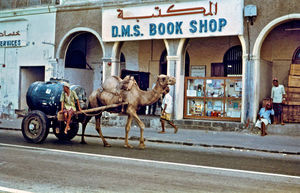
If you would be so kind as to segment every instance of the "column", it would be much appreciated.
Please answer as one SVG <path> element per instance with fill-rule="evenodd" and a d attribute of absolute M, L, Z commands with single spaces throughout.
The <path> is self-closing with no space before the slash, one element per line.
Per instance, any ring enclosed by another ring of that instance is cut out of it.
<path fill-rule="evenodd" d="M 183 91 L 184 85 L 184 64 L 182 51 L 183 47 L 181 45 L 185 40 L 181 39 L 177 39 L 175 40 L 165 40 L 165 42 L 167 49 L 168 53 L 167 60 L 167 74 L 176 78 L 176 82 L 175 86 L 170 87 L 171 96 L 173 97 L 173 118 L 176 119 L 182 119 L 183 117 L 184 101 L 184 89 Z"/>
<path fill-rule="evenodd" d="M 111 67 L 111 75 L 114 76 L 120 76 L 120 60 L 117 58 L 112 58 Z"/>
<path fill-rule="evenodd" d="M 107 78 L 111 76 L 111 64 L 112 66 L 111 58 L 106 58 L 104 57 L 102 58 L 103 64 L 102 68 L 103 67 L 102 82 L 103 83 Z"/>

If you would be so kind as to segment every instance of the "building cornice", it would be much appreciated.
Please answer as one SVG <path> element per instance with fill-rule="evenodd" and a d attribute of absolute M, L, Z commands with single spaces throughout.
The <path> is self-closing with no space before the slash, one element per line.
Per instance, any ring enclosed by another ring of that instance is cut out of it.
<path fill-rule="evenodd" d="M 62 4 L 55 6 L 61 11 L 67 11 L 74 10 L 87 9 L 106 8 L 121 7 L 132 6 L 136 6 L 148 4 L 158 3 L 177 2 L 174 0 L 145 0 L 141 2 L 140 0 L 130 0 L 132 1 L 124 0 L 116 1 L 110 0 L 112 1 L 98 0 L 86 0 L 81 2 L 75 1 L 68 1 L 66 0 L 61 3 Z"/>
<path fill-rule="evenodd" d="M 16 9 L 4 10 L 0 12 L 0 18 L 5 18 L 21 16 L 32 15 L 40 14 L 55 13 L 57 10 L 55 6 L 42 6 L 40 7 L 28 8 Z"/>

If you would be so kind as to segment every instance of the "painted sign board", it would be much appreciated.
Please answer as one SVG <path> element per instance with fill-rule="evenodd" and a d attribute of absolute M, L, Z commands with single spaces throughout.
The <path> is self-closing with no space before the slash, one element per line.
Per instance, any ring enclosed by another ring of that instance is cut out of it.
<path fill-rule="evenodd" d="M 188 38 L 202 37 L 240 35 L 243 34 L 243 0 L 202 0 L 198 1 L 165 3 L 160 4 L 130 7 L 124 7 L 104 8 L 102 18 L 102 37 L 104 42 L 117 41 L 127 41 L 134 40 L 157 39 Z"/>
<path fill-rule="evenodd" d="M 27 42 L 27 22 L 23 21 L 8 21 L 4 22 L 0 22 L 0 47 L 17 47 L 26 46 Z"/>

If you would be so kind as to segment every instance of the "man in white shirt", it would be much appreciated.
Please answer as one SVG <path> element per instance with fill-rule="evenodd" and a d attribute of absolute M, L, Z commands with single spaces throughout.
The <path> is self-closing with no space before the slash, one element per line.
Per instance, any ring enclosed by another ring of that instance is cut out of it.
<path fill-rule="evenodd" d="M 161 133 L 165 133 L 165 125 L 164 121 L 167 121 L 174 129 L 174 133 L 177 133 L 178 129 L 175 125 L 171 120 L 171 115 L 173 106 L 172 104 L 173 100 L 171 95 L 169 93 L 170 90 L 168 86 L 165 90 L 165 95 L 162 102 L 162 111 L 160 119 L 162 128 L 162 131 L 158 132 Z"/>
<path fill-rule="evenodd" d="M 274 78 L 273 81 L 273 86 L 271 92 L 271 96 L 273 104 L 273 108 L 275 113 L 274 120 L 274 124 L 278 124 L 280 120 L 281 125 L 284 125 L 283 118 L 283 109 L 282 104 L 284 100 L 285 102 L 285 94 L 286 96 L 285 90 L 283 85 L 279 85 L 278 83 L 278 79 L 276 78 Z"/>
<path fill-rule="evenodd" d="M 268 101 L 265 106 L 261 108 L 258 115 L 258 119 L 255 125 L 255 127 L 259 127 L 257 128 L 261 129 L 261 136 L 263 136 L 267 135 L 266 128 L 268 124 L 271 124 L 271 120 L 270 116 L 273 115 L 274 115 L 274 111 L 271 106 L 271 102 L 269 101 Z"/>

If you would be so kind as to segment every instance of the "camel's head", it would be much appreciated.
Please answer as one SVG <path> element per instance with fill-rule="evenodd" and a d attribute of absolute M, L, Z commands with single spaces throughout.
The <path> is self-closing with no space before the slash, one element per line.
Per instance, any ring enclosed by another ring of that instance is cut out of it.
<path fill-rule="evenodd" d="M 169 85 L 175 85 L 176 81 L 175 77 L 164 75 L 162 74 L 158 76 L 157 79 L 157 83 L 159 83 L 162 88 L 164 88 L 168 86 Z"/>

